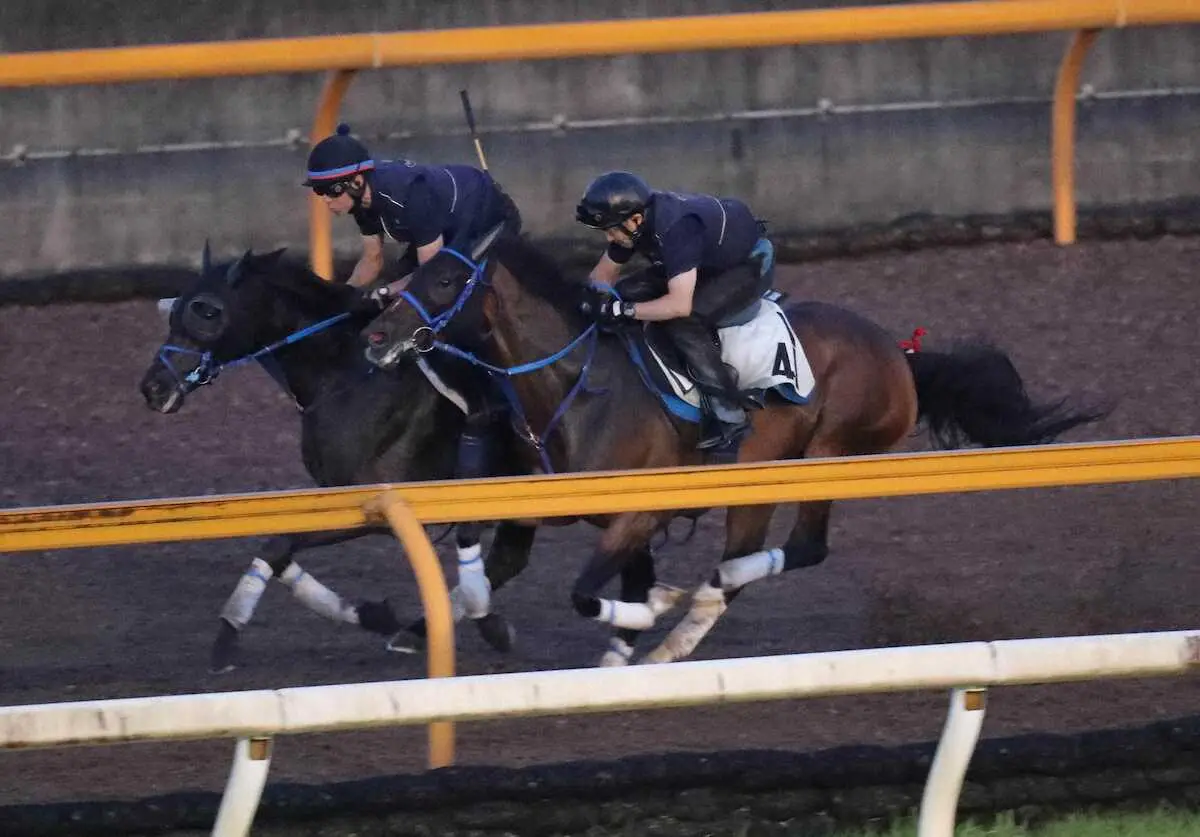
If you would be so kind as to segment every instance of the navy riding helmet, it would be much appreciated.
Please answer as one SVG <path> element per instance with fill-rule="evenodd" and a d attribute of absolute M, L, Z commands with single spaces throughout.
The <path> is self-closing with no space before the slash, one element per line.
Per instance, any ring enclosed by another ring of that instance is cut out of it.
<path fill-rule="evenodd" d="M 645 213 L 654 193 L 643 179 L 629 172 L 616 171 L 600 175 L 589 185 L 577 206 L 576 213 L 577 221 L 591 228 L 603 230 L 618 226 L 637 213 Z"/>
<path fill-rule="evenodd" d="M 302 185 L 312 188 L 349 179 L 360 173 L 374 169 L 375 165 L 367 148 L 357 139 L 351 136 L 349 126 L 343 123 L 338 125 L 335 134 L 323 139 L 313 147 L 308 157 L 307 168 L 307 176 Z"/>

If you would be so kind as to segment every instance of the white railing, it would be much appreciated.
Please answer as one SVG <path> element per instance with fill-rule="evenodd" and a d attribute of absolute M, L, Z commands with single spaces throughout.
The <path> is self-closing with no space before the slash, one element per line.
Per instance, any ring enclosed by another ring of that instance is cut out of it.
<path fill-rule="evenodd" d="M 567 714 L 948 688 L 952 689 L 950 711 L 928 779 L 920 812 L 919 837 L 951 837 L 963 778 L 981 728 L 986 687 L 1181 674 L 1200 669 L 1200 631 L 1170 632 L 968 643 L 679 663 L 657 668 L 587 669 L 67 703 L 0 708 L 0 748 L 17 749 L 190 739 L 237 738 L 233 767 L 212 834 L 216 837 L 247 836 L 266 781 L 272 736 L 402 725 Z"/>

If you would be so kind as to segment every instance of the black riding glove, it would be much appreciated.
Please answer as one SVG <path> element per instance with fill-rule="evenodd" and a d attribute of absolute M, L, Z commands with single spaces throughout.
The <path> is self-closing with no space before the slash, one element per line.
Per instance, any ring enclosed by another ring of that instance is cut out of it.
<path fill-rule="evenodd" d="M 615 296 L 598 289 L 593 288 L 586 292 L 584 300 L 580 305 L 580 309 L 583 314 L 590 317 L 600 326 L 613 326 L 622 322 L 628 322 L 633 320 L 633 303 L 623 302 Z"/>
<path fill-rule="evenodd" d="M 634 303 L 622 301 L 614 297 L 603 301 L 594 315 L 596 323 L 603 326 L 611 326 L 634 321 Z"/>

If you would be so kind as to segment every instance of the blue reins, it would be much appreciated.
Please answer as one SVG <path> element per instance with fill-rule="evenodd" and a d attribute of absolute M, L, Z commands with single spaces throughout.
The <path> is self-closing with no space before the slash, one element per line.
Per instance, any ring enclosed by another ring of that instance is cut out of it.
<path fill-rule="evenodd" d="M 224 363 L 214 363 L 211 351 L 203 351 L 167 344 L 160 347 L 157 357 L 181 385 L 189 385 L 193 388 L 209 384 L 216 378 L 221 371 L 261 359 L 288 345 L 292 344 L 324 330 L 352 316 L 350 312 L 343 312 L 297 331 L 281 339 L 251 353 Z M 194 369 L 185 375 L 181 375 L 171 362 L 172 357 L 179 356 L 198 356 L 201 360 Z"/>
<path fill-rule="evenodd" d="M 554 473 L 546 447 L 546 442 L 580 392 L 600 392 L 587 389 L 587 379 L 599 340 L 599 330 L 595 324 L 590 325 L 561 349 L 541 359 L 510 367 L 503 367 L 492 364 L 463 349 L 439 339 L 438 335 L 463 308 L 477 287 L 490 284 L 486 281 L 487 258 L 478 263 L 452 248 L 444 247 L 438 252 L 446 252 L 458 259 L 471 270 L 471 276 L 452 305 L 440 314 L 434 316 L 406 289 L 399 294 L 418 314 L 426 324 L 413 333 L 412 345 L 421 354 L 437 350 L 461 359 L 485 371 L 494 379 L 521 426 L 521 434 L 537 451 L 545 473 Z M 578 378 L 557 408 L 541 434 L 534 432 L 511 381 L 512 377 L 544 369 L 560 361 L 589 339 L 588 353 Z"/>

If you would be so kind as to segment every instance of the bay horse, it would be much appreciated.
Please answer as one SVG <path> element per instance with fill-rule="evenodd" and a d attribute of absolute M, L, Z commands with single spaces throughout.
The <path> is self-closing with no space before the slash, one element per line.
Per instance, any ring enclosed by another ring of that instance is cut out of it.
<path fill-rule="evenodd" d="M 387 369 L 414 355 L 434 350 L 475 360 L 504 383 L 527 445 L 525 454 L 530 470 L 586 471 L 658 468 L 700 464 L 696 426 L 672 418 L 632 362 L 623 341 L 602 334 L 579 310 L 593 290 L 585 277 L 568 278 L 545 253 L 496 227 L 465 253 L 446 248 L 416 272 L 404 296 L 366 327 L 369 360 Z M 1105 411 L 1077 408 L 1066 400 L 1042 404 L 1032 400 L 1007 353 L 978 341 L 943 352 L 905 352 L 881 326 L 851 311 L 831 304 L 806 302 L 786 306 L 785 315 L 808 358 L 816 385 L 806 404 L 790 403 L 769 393 L 763 408 L 752 412 L 752 432 L 740 446 L 739 463 L 876 454 L 894 449 L 923 420 L 942 447 L 1021 445 L 1048 442 L 1072 428 L 1100 419 Z M 796 522 L 782 546 L 764 549 L 774 504 L 728 508 L 723 556 L 710 578 L 693 593 L 689 612 L 646 660 L 664 663 L 689 656 L 739 592 L 751 581 L 820 563 L 827 557 L 831 500 L 798 503 Z M 576 613 L 617 629 L 600 664 L 617 665 L 630 661 L 637 636 L 672 606 L 680 591 L 657 584 L 643 548 L 647 540 L 675 512 L 645 511 L 619 514 L 597 521 L 606 527 L 591 558 L 574 583 L 570 597 Z M 602 599 L 601 588 L 618 574 L 622 579 L 621 600 Z"/>
<path fill-rule="evenodd" d="M 370 317 L 348 311 L 355 289 L 323 280 L 301 265 L 281 258 L 283 250 L 262 254 L 247 253 L 238 260 L 213 266 L 206 243 L 199 279 L 171 304 L 169 333 L 141 380 L 140 389 L 148 407 L 166 415 L 180 410 L 191 392 L 215 379 L 220 370 L 253 360 L 262 363 L 296 402 L 301 419 L 301 457 L 314 483 L 322 487 L 453 478 L 464 412 L 430 384 L 414 363 L 384 374 L 365 362 L 358 332 Z M 387 526 L 285 535 L 267 538 L 223 609 L 210 663 L 215 672 L 232 668 L 240 630 L 249 622 L 268 581 L 273 578 L 288 586 L 296 598 L 320 615 L 390 638 L 391 650 L 413 650 L 402 635 L 424 636 L 423 619 L 403 629 L 386 600 L 349 604 L 299 566 L 293 557 L 303 550 L 346 542 L 372 534 L 395 535 Z M 519 572 L 529 559 L 535 529 L 507 522 L 497 526 L 486 566 L 491 589 L 498 588 Z M 503 618 L 478 607 L 470 614 L 485 640 L 502 651 L 511 643 L 511 629 Z M 452 593 L 457 619 L 465 614 L 461 589 Z M 477 550 L 479 527 L 470 532 Z"/>

